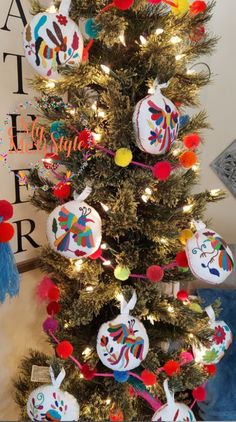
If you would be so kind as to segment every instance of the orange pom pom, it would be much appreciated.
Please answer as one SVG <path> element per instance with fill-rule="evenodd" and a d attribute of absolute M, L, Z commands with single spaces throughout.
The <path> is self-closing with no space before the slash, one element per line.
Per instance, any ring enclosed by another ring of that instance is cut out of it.
<path fill-rule="evenodd" d="M 183 140 L 183 142 L 186 148 L 191 149 L 196 149 L 199 145 L 201 141 L 201 140 L 200 136 L 196 133 L 191 133 L 193 134 L 186 135 Z"/>
<path fill-rule="evenodd" d="M 191 168 L 192 166 L 196 164 L 197 160 L 197 158 L 196 154 L 192 151 L 186 151 L 179 157 L 179 161 L 182 166 L 183 167 L 187 169 Z"/>

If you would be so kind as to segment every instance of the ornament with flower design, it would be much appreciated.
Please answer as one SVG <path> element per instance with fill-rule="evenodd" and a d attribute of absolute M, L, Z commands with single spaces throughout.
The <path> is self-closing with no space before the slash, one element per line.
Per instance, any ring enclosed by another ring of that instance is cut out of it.
<path fill-rule="evenodd" d="M 223 357 L 225 353 L 231 344 L 232 342 L 232 333 L 228 325 L 223 321 L 215 321 L 215 315 L 212 307 L 210 306 L 205 309 L 210 319 L 210 328 L 214 331 L 210 339 L 210 344 L 208 348 L 202 345 L 197 347 L 193 345 L 193 353 L 196 361 L 205 364 L 215 364 L 219 362 Z"/>
<path fill-rule="evenodd" d="M 68 15 L 71 1 L 69 0 L 62 0 L 58 13 L 40 13 L 34 16 L 31 22 L 27 24 L 24 30 L 24 46 L 26 57 L 29 62 L 40 75 L 53 79 L 57 79 L 59 75 L 59 66 L 64 65 L 75 65 L 80 63 L 82 59 L 83 49 L 83 38 L 79 29 L 75 22 L 70 19 Z"/>
<path fill-rule="evenodd" d="M 67 392 L 60 390 L 60 386 L 65 376 L 65 372 L 63 368 L 62 370 L 56 379 L 55 378 L 52 370 L 50 367 L 50 372 L 52 383 L 52 385 L 43 385 L 32 391 L 28 399 L 27 404 L 27 413 L 29 417 L 32 421 L 78 421 L 79 419 L 80 408 L 78 403 L 74 396 L 73 396 Z"/>

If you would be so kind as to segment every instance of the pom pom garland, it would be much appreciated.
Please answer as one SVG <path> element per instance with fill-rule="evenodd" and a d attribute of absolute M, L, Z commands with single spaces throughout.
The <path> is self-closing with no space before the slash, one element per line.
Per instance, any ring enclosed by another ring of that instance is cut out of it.
<path fill-rule="evenodd" d="M 118 382 L 122 383 L 126 382 L 129 378 L 129 372 L 127 371 L 114 371 L 114 379 Z"/>
<path fill-rule="evenodd" d="M 187 291 L 183 290 L 180 290 L 177 294 L 177 299 L 183 302 L 188 301 L 188 296 L 189 298 Z"/>
<path fill-rule="evenodd" d="M 171 360 L 167 361 L 163 367 L 164 372 L 170 377 L 179 372 L 180 372 L 180 365 L 177 361 Z"/>
<path fill-rule="evenodd" d="M 11 240 L 14 235 L 14 229 L 12 225 L 10 223 L 6 222 L 2 222 L 1 224 L 0 222 L 0 241 L 1 243 L 5 243 Z"/>
<path fill-rule="evenodd" d="M 214 364 L 210 364 L 208 365 L 204 365 L 204 368 L 206 371 L 210 376 L 214 376 L 216 374 L 217 370 L 217 366 Z"/>
<path fill-rule="evenodd" d="M 67 359 L 73 352 L 73 348 L 72 344 L 68 341 L 65 340 L 61 342 L 56 346 L 56 351 L 58 356 L 63 359 Z"/>
<path fill-rule="evenodd" d="M 114 274 L 115 278 L 121 281 L 124 281 L 128 279 L 131 273 L 130 269 L 127 267 L 123 267 L 119 265 L 114 269 Z"/>
<path fill-rule="evenodd" d="M 39 301 L 43 301 L 48 299 L 48 293 L 51 288 L 55 286 L 52 280 L 47 276 L 45 276 L 40 282 L 37 287 L 36 290 L 36 295 Z"/>
<path fill-rule="evenodd" d="M 164 275 L 164 271 L 163 270 L 160 266 L 155 265 L 151 265 L 147 270 L 146 274 L 148 279 L 153 282 L 160 282 L 162 279 Z"/>
<path fill-rule="evenodd" d="M 93 379 L 95 376 L 97 372 L 97 369 L 95 368 L 90 368 L 88 364 L 84 364 L 84 366 L 83 364 L 80 370 L 82 375 L 83 375 L 84 379 L 89 381 Z"/>
<path fill-rule="evenodd" d="M 57 302 L 59 300 L 60 296 L 60 289 L 56 286 L 54 286 L 50 288 L 48 292 L 48 297 L 50 301 L 54 301 Z"/>
<path fill-rule="evenodd" d="M 157 378 L 155 374 L 145 369 L 145 370 L 142 371 L 141 376 L 142 380 L 146 387 L 147 386 L 151 386 L 156 384 L 157 380 Z"/>
<path fill-rule="evenodd" d="M 121 10 L 127 10 L 133 5 L 134 1 L 135 0 L 114 0 L 114 2 L 113 2 L 115 6 L 116 7 Z"/>
<path fill-rule="evenodd" d="M 126 167 L 131 163 L 133 156 L 131 150 L 130 150 L 127 148 L 121 148 L 117 150 L 114 157 L 116 165 L 120 166 L 121 167 Z"/>
<path fill-rule="evenodd" d="M 70 196 L 71 192 L 71 189 L 70 184 L 63 182 L 59 182 L 53 189 L 53 193 L 56 198 L 61 199 L 66 199 Z"/>
<path fill-rule="evenodd" d="M 13 207 L 11 203 L 6 200 L 0 200 L 0 224 L 3 221 L 9 220 L 13 215 Z"/>
<path fill-rule="evenodd" d="M 198 303 L 192 303 L 189 305 L 189 309 L 190 309 L 194 312 L 198 313 L 202 313 L 203 311 L 201 307 Z"/>
<path fill-rule="evenodd" d="M 183 168 L 189 169 L 194 165 L 197 163 L 197 157 L 195 153 L 196 152 L 190 151 L 185 151 L 184 153 L 180 155 L 179 160 L 179 161 Z"/>
<path fill-rule="evenodd" d="M 204 401 L 206 398 L 206 391 L 204 387 L 202 386 L 200 386 L 196 388 L 192 391 L 192 394 L 195 400 L 201 402 L 199 401 Z"/>
<path fill-rule="evenodd" d="M 189 267 L 186 253 L 185 251 L 181 251 L 177 253 L 176 258 L 176 262 L 177 266 L 185 268 Z"/>
<path fill-rule="evenodd" d="M 84 129 L 80 132 L 79 137 L 79 141 L 82 148 L 87 149 L 94 143 L 94 139 L 92 133 L 87 130 L 88 129 Z"/>
<path fill-rule="evenodd" d="M 124 421 L 124 417 L 123 413 L 121 409 L 111 409 L 109 416 L 111 422 L 113 422 Z"/>
<path fill-rule="evenodd" d="M 59 324 L 57 320 L 53 318 L 50 317 L 46 319 L 43 323 L 43 330 L 47 333 L 51 332 L 54 333 L 57 331 Z"/>
<path fill-rule="evenodd" d="M 54 315 L 59 313 L 61 308 L 60 304 L 59 303 L 54 301 L 55 302 L 50 302 L 47 307 L 47 311 L 49 315 Z"/>
<path fill-rule="evenodd" d="M 204 13 L 207 7 L 205 1 L 197 0 L 192 3 L 190 7 L 190 15 L 195 16 L 200 13 Z"/>
<path fill-rule="evenodd" d="M 196 133 L 191 134 L 187 135 L 183 138 L 183 143 L 186 148 L 191 149 L 196 149 L 199 145 L 201 141 L 201 140 L 200 136 Z"/>
<path fill-rule="evenodd" d="M 186 245 L 187 240 L 193 237 L 193 232 L 189 229 L 185 229 L 183 230 L 182 230 L 179 236 L 179 238 L 180 242 L 184 245 Z"/>
<path fill-rule="evenodd" d="M 167 180 L 170 176 L 172 169 L 171 164 L 167 161 L 162 161 L 164 162 L 159 162 L 154 165 L 153 168 L 152 173 L 153 171 L 153 176 L 161 181 L 163 181 Z"/>

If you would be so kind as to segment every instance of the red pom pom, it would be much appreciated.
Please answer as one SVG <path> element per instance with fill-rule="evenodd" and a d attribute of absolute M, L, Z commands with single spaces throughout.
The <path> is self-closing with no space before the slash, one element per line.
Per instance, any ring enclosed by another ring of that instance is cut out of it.
<path fill-rule="evenodd" d="M 186 253 L 185 251 L 181 251 L 179 252 L 178 252 L 176 256 L 176 260 L 177 266 L 184 268 L 190 267 L 189 266 Z"/>
<path fill-rule="evenodd" d="M 183 167 L 187 169 L 191 168 L 192 166 L 196 164 L 197 160 L 197 156 L 196 156 L 195 152 L 191 151 L 186 151 L 180 155 L 179 160 L 179 161 L 182 166 Z"/>
<path fill-rule="evenodd" d="M 194 1 L 190 6 L 190 13 L 193 17 L 194 16 L 205 11 L 207 7 L 206 3 L 204 1 L 198 0 L 196 1 Z"/>
<path fill-rule="evenodd" d="M 208 365 L 204 365 L 204 368 L 210 376 L 214 376 L 216 374 L 217 370 L 217 368 L 215 364 L 210 364 Z"/>
<path fill-rule="evenodd" d="M 111 409 L 109 416 L 111 422 L 119 422 L 124 421 L 124 417 L 123 413 L 121 409 Z"/>
<path fill-rule="evenodd" d="M 50 302 L 47 307 L 47 311 L 49 315 L 54 315 L 59 313 L 61 308 L 60 304 L 59 303 L 54 301 L 55 302 Z"/>
<path fill-rule="evenodd" d="M 198 42 L 202 40 L 204 38 L 205 34 L 205 30 L 204 26 L 200 25 L 199 25 L 194 29 L 193 30 L 190 35 L 190 40 L 193 42 Z"/>
<path fill-rule="evenodd" d="M 200 401 L 204 401 L 206 398 L 206 391 L 204 387 L 202 386 L 200 386 L 196 388 L 192 391 L 192 394 L 195 400 Z"/>
<path fill-rule="evenodd" d="M 84 364 L 81 369 L 81 373 L 83 376 L 85 380 L 92 380 L 95 376 L 97 372 L 97 369 L 95 368 L 90 368 L 88 364 Z"/>
<path fill-rule="evenodd" d="M 163 367 L 163 369 L 168 376 L 172 376 L 180 371 L 180 365 L 177 361 L 171 360 L 169 360 Z"/>
<path fill-rule="evenodd" d="M 92 133 L 87 130 L 88 129 L 83 129 L 80 133 L 79 135 L 79 139 L 80 145 L 82 148 L 87 149 L 93 145 L 94 143 L 94 139 Z"/>
<path fill-rule="evenodd" d="M 3 221 L 9 220 L 13 215 L 13 207 L 11 203 L 6 200 L 0 200 L 0 222 Z"/>
<path fill-rule="evenodd" d="M 48 292 L 48 299 L 50 299 L 50 301 L 54 301 L 57 302 L 59 300 L 60 296 L 60 289 L 56 286 L 54 286 L 50 288 Z"/>
<path fill-rule="evenodd" d="M 154 178 L 159 179 L 159 180 L 164 181 L 168 179 L 171 173 L 172 168 L 170 163 L 167 161 L 162 161 L 164 162 L 159 162 L 154 165 L 152 170 Z"/>
<path fill-rule="evenodd" d="M 72 344 L 68 341 L 64 340 L 57 345 L 56 350 L 58 356 L 63 359 L 67 359 L 73 352 L 73 348 Z"/>
<path fill-rule="evenodd" d="M 142 380 L 146 387 L 147 386 L 151 386 L 156 384 L 157 380 L 157 378 L 155 374 L 145 369 L 145 370 L 142 371 L 141 376 Z"/>
<path fill-rule="evenodd" d="M 43 164 L 45 168 L 51 170 L 51 169 L 55 170 L 57 169 L 59 165 L 59 161 L 60 159 L 58 155 L 54 153 L 47 153 L 43 159 Z"/>
<path fill-rule="evenodd" d="M 132 6 L 134 2 L 134 0 L 114 0 L 114 2 L 113 2 L 115 6 L 121 10 L 126 10 L 130 8 Z"/>
<path fill-rule="evenodd" d="M 56 198 L 61 199 L 66 199 L 70 196 L 71 192 L 71 188 L 69 184 L 68 183 L 60 182 L 53 188 L 53 193 Z"/>
<path fill-rule="evenodd" d="M 3 243 L 10 241 L 14 235 L 14 230 L 13 226 L 9 223 L 5 222 L 1 222 L 3 223 L 0 223 L 0 242 Z"/>
<path fill-rule="evenodd" d="M 98 250 L 88 257 L 91 258 L 89 259 L 95 260 L 101 257 L 102 254 L 102 250 L 100 246 L 98 249 Z"/>
<path fill-rule="evenodd" d="M 199 145 L 201 141 L 201 140 L 200 136 L 196 133 L 194 133 L 192 134 L 186 135 L 183 140 L 184 146 L 189 149 L 196 149 Z"/>
<path fill-rule="evenodd" d="M 154 265 L 152 265 L 147 269 L 146 274 L 149 280 L 151 280 L 153 282 L 157 282 L 161 281 L 164 275 L 164 271 L 163 270 L 160 266 Z"/>
<path fill-rule="evenodd" d="M 187 300 L 188 300 L 188 295 L 187 291 L 183 290 L 180 290 L 177 294 L 177 299 L 183 302 Z"/>

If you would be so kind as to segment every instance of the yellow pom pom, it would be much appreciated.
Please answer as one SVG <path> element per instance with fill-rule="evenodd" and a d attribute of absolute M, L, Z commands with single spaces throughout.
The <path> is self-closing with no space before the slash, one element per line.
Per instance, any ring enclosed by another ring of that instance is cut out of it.
<path fill-rule="evenodd" d="M 130 273 L 131 273 L 129 268 L 127 267 L 123 267 L 118 265 L 118 267 L 117 265 L 114 271 L 114 276 L 119 280 L 124 281 L 128 279 L 130 275 Z"/>
<path fill-rule="evenodd" d="M 179 236 L 179 241 L 180 239 L 181 244 L 186 245 L 188 239 L 192 238 L 193 236 L 193 232 L 189 229 L 186 229 L 182 230 Z"/>
<path fill-rule="evenodd" d="M 182 16 L 186 13 L 188 12 L 189 8 L 189 0 L 175 0 L 175 5 L 176 3 L 177 7 L 171 7 L 171 9 L 174 15 L 178 16 Z"/>
<path fill-rule="evenodd" d="M 132 157 L 132 152 L 127 148 L 121 148 L 117 150 L 115 154 L 115 161 L 116 165 L 120 166 L 121 167 L 127 167 L 130 163 L 132 161 L 133 155 Z"/>
<path fill-rule="evenodd" d="M 198 303 L 191 303 L 189 306 L 190 309 L 194 312 L 198 313 L 202 313 L 203 311 L 201 307 Z"/>

